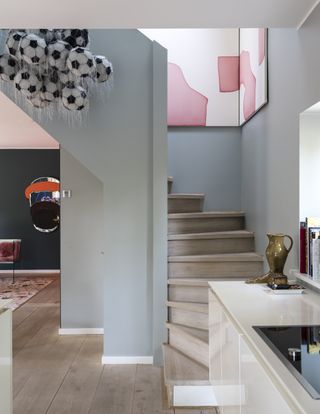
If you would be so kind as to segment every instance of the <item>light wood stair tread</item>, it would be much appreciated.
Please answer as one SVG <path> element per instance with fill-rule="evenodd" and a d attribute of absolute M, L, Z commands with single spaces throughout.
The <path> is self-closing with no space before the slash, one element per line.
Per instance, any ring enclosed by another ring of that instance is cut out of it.
<path fill-rule="evenodd" d="M 167 306 L 173 308 L 191 311 L 194 312 L 203 313 L 207 314 L 208 312 L 208 304 L 199 303 L 187 302 L 167 301 Z"/>
<path fill-rule="evenodd" d="M 168 199 L 202 199 L 204 198 L 204 194 L 197 194 L 193 193 L 187 194 L 189 193 L 170 193 L 172 194 L 168 194 Z M 173 214 L 179 214 L 177 213 L 170 213 Z"/>
<path fill-rule="evenodd" d="M 236 261 L 243 262 L 262 262 L 263 258 L 260 254 L 254 253 L 223 253 L 225 254 L 202 255 L 198 255 L 176 256 L 168 256 L 168 262 L 238 262 Z"/>
<path fill-rule="evenodd" d="M 166 385 L 204 385 L 209 384 L 209 370 L 201 364 L 193 360 L 174 348 L 169 345 L 165 344 L 163 345 L 164 363 L 164 377 Z"/>
<path fill-rule="evenodd" d="M 208 287 L 208 283 L 211 279 L 210 278 L 204 279 L 206 278 L 182 279 L 184 278 L 179 279 L 171 278 L 173 279 L 168 279 L 168 285 L 184 286 L 203 287 Z"/>
<path fill-rule="evenodd" d="M 233 231 L 228 231 L 197 233 L 190 233 L 172 234 L 168 236 L 168 241 L 175 240 L 191 240 L 196 239 L 194 240 L 201 239 L 224 239 L 247 238 L 254 238 L 254 233 L 249 231 L 243 230 L 235 230 Z"/>
<path fill-rule="evenodd" d="M 172 213 L 168 214 L 168 218 L 171 219 L 189 219 L 200 218 L 198 219 L 205 218 L 216 218 L 237 217 L 244 217 L 245 213 L 241 211 L 213 211 L 209 212 L 203 212 L 181 213 Z"/>
<path fill-rule="evenodd" d="M 206 330 L 188 327 L 183 325 L 167 322 L 166 325 L 167 328 L 173 330 L 181 331 L 190 336 L 194 337 L 203 342 L 207 344 L 209 343 L 209 332 Z"/>

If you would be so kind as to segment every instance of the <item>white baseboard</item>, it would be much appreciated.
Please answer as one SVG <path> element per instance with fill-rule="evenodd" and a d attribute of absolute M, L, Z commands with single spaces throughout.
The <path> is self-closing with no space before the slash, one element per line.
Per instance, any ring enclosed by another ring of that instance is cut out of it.
<path fill-rule="evenodd" d="M 152 365 L 153 363 L 153 357 L 151 356 L 102 356 L 102 364 L 105 365 L 114 365 L 139 364 L 143 364 Z"/>
<path fill-rule="evenodd" d="M 18 269 L 14 271 L 15 275 L 15 276 L 19 277 L 20 276 L 28 276 L 32 277 L 33 276 L 37 276 L 41 275 L 60 276 L 60 270 L 48 269 L 29 269 L 31 270 L 25 269 Z M 13 272 L 10 268 L 9 270 L 0 270 L 0 277 L 2 276 L 6 277 L 8 276 L 12 276 Z"/>
<path fill-rule="evenodd" d="M 104 333 L 104 329 L 102 328 L 60 328 L 59 331 L 59 335 L 103 335 Z"/>

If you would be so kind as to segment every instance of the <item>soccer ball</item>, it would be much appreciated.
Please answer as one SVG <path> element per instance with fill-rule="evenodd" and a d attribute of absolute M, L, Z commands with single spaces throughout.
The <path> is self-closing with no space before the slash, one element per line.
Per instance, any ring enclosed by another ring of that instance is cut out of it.
<path fill-rule="evenodd" d="M 14 79 L 15 86 L 17 90 L 21 92 L 25 97 L 29 98 L 41 91 L 42 83 L 39 77 L 39 76 L 33 73 L 28 69 L 21 69 L 16 75 Z"/>
<path fill-rule="evenodd" d="M 71 46 L 67 43 L 61 40 L 48 44 L 48 61 L 50 66 L 57 69 L 61 71 L 65 71 L 66 69 L 66 61 L 68 56 L 71 49 Z"/>
<path fill-rule="evenodd" d="M 45 77 L 43 80 L 43 84 L 41 88 L 41 96 L 42 100 L 50 102 L 52 102 L 56 99 L 58 99 L 61 95 L 61 86 L 57 72 L 50 75 L 52 76 Z"/>
<path fill-rule="evenodd" d="M 20 51 L 19 51 L 21 39 L 27 34 L 24 32 L 20 31 L 10 30 L 8 34 L 6 42 L 6 46 L 7 50 L 10 55 L 19 59 L 20 57 Z"/>
<path fill-rule="evenodd" d="M 31 96 L 27 98 L 27 101 L 35 107 L 35 108 L 42 109 L 50 105 L 51 103 L 52 102 L 43 98 L 42 94 L 38 93 L 36 94 Z"/>
<path fill-rule="evenodd" d="M 57 34 L 56 30 L 48 29 L 38 29 L 36 30 L 32 30 L 32 33 L 42 38 L 48 43 L 52 42 L 56 40 L 57 40 Z"/>
<path fill-rule="evenodd" d="M 97 80 L 99 83 L 107 81 L 113 70 L 112 68 L 112 64 L 109 62 L 105 56 L 95 56 L 96 70 L 96 76 Z"/>
<path fill-rule="evenodd" d="M 4 80 L 5 81 L 13 81 L 17 72 L 18 72 L 18 63 L 16 59 L 11 56 L 7 54 L 3 54 L 5 55 L 0 55 L 0 79 Z"/>
<path fill-rule="evenodd" d="M 31 33 L 22 38 L 20 44 L 20 50 L 21 58 L 27 63 L 31 65 L 40 64 L 45 62 L 47 54 L 47 48 L 46 41 L 42 38 L 36 35 Z"/>
<path fill-rule="evenodd" d="M 66 29 L 60 31 L 61 40 L 63 40 L 70 44 L 72 48 L 76 48 L 77 46 L 81 47 L 85 47 L 87 46 L 89 42 L 89 38 L 88 31 L 87 29 Z"/>
<path fill-rule="evenodd" d="M 93 56 L 90 51 L 86 49 L 81 47 L 76 48 L 72 49 L 68 57 L 67 62 L 67 66 L 70 71 L 75 75 L 81 77 L 87 77 L 93 75 L 95 72 L 95 61 Z"/>
<path fill-rule="evenodd" d="M 59 71 L 58 74 L 59 79 L 63 87 L 66 86 L 73 88 L 74 86 L 76 82 L 76 78 L 68 69 L 64 71 Z M 73 86 L 69 86 L 72 85 L 74 85 Z"/>
<path fill-rule="evenodd" d="M 62 102 L 65 108 L 66 108 L 71 111 L 78 110 L 78 111 L 82 110 L 86 106 L 88 102 L 88 98 L 87 93 L 84 88 L 80 87 L 81 86 L 77 86 L 73 88 L 70 88 L 66 87 L 62 89 Z"/>

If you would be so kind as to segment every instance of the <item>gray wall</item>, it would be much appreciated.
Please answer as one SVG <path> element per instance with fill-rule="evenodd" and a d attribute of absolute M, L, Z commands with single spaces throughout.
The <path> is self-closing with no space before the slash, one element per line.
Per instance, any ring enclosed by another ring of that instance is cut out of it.
<path fill-rule="evenodd" d="M 166 89 L 164 76 L 156 78 L 157 72 L 153 72 L 154 52 L 153 43 L 137 30 L 91 30 L 90 48 L 94 53 L 106 55 L 114 65 L 114 85 L 108 99 L 102 100 L 97 97 L 91 97 L 88 117 L 83 124 L 70 127 L 58 119 L 40 121 L 41 125 L 75 158 L 104 183 L 104 259 L 103 268 L 104 320 L 105 338 L 104 353 L 108 356 L 153 356 L 153 349 L 159 349 L 164 337 L 153 340 L 153 331 L 159 329 L 162 333 L 164 320 L 153 330 L 152 292 L 153 288 L 153 230 L 151 224 L 154 220 L 153 213 L 153 161 L 154 103 L 153 84 L 158 82 L 158 88 Z M 157 139 L 159 147 L 165 146 L 167 138 L 165 133 L 166 117 L 164 112 L 159 114 Z M 158 263 L 162 268 L 157 270 L 165 284 L 166 272 L 165 261 L 163 257 Z M 164 177 L 159 177 L 158 187 L 165 194 L 166 185 Z M 166 210 L 156 212 L 159 222 L 166 219 Z M 159 53 L 158 64 L 166 62 L 165 55 Z M 161 308 L 165 309 L 165 300 L 163 296 Z M 161 248 L 160 256 L 164 254 L 165 249 Z M 160 95 L 161 105 L 165 105 Z"/>
<path fill-rule="evenodd" d="M 258 251 L 264 251 L 266 244 L 265 232 L 283 232 L 295 236 L 295 247 L 288 262 L 287 271 L 292 266 L 297 267 L 298 261 L 299 194 L 299 114 L 311 105 L 320 100 L 320 53 L 318 53 L 320 33 L 320 9 L 318 6 L 305 25 L 300 30 L 292 29 L 269 29 L 269 103 L 242 128 L 242 141 L 243 207 L 247 214 L 248 227 L 256 231 Z"/>
<path fill-rule="evenodd" d="M 89 171 L 67 151 L 61 148 L 61 190 L 68 189 L 72 191 L 72 198 L 61 198 L 61 244 L 62 248 L 61 261 L 61 328 L 103 328 L 103 274 L 102 270 L 103 262 L 102 252 L 103 248 L 103 183 Z"/>
<path fill-rule="evenodd" d="M 205 210 L 237 210 L 241 208 L 241 128 L 212 128 L 208 127 L 204 128 L 189 128 L 169 128 L 168 140 L 169 150 L 169 175 L 173 176 L 173 192 L 200 193 L 205 193 L 205 202 L 204 206 Z"/>
<path fill-rule="evenodd" d="M 59 179 L 60 175 L 60 157 L 59 150 L 20 150 L 0 150 L 0 187 L 1 191 L 0 214 L 0 239 L 4 238 L 19 238 L 22 240 L 21 251 L 21 262 L 17 265 L 17 269 L 60 269 L 60 229 L 50 234 L 45 234 L 38 231 L 34 228 L 31 217 L 29 203 L 24 194 L 26 188 L 35 179 L 44 176 L 51 176 Z M 11 265 L 1 265 L 0 270 L 13 268 Z"/>

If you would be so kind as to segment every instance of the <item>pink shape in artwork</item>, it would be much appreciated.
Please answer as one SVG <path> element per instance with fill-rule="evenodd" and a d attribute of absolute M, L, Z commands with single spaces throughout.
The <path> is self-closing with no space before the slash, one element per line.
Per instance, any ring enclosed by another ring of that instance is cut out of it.
<path fill-rule="evenodd" d="M 239 60 L 240 62 L 239 56 L 218 56 L 218 68 L 219 84 L 219 88 L 220 92 L 233 92 L 239 90 Z"/>
<path fill-rule="evenodd" d="M 243 85 L 245 89 L 244 95 L 243 108 L 243 112 L 245 120 L 249 119 L 252 114 L 256 111 L 256 105 L 255 101 L 256 93 L 256 79 L 252 71 L 250 60 L 250 55 L 248 51 L 242 51 L 240 55 L 240 85 Z"/>
<path fill-rule="evenodd" d="M 177 65 L 169 62 L 168 67 L 168 126 L 206 126 L 207 108 L 208 98 L 190 87 L 186 81 L 181 68 Z"/>
<path fill-rule="evenodd" d="M 259 28 L 258 40 L 259 44 L 259 65 L 261 65 L 265 57 L 265 56 L 266 50 L 265 52 L 266 46 L 266 29 L 264 28 Z"/>

